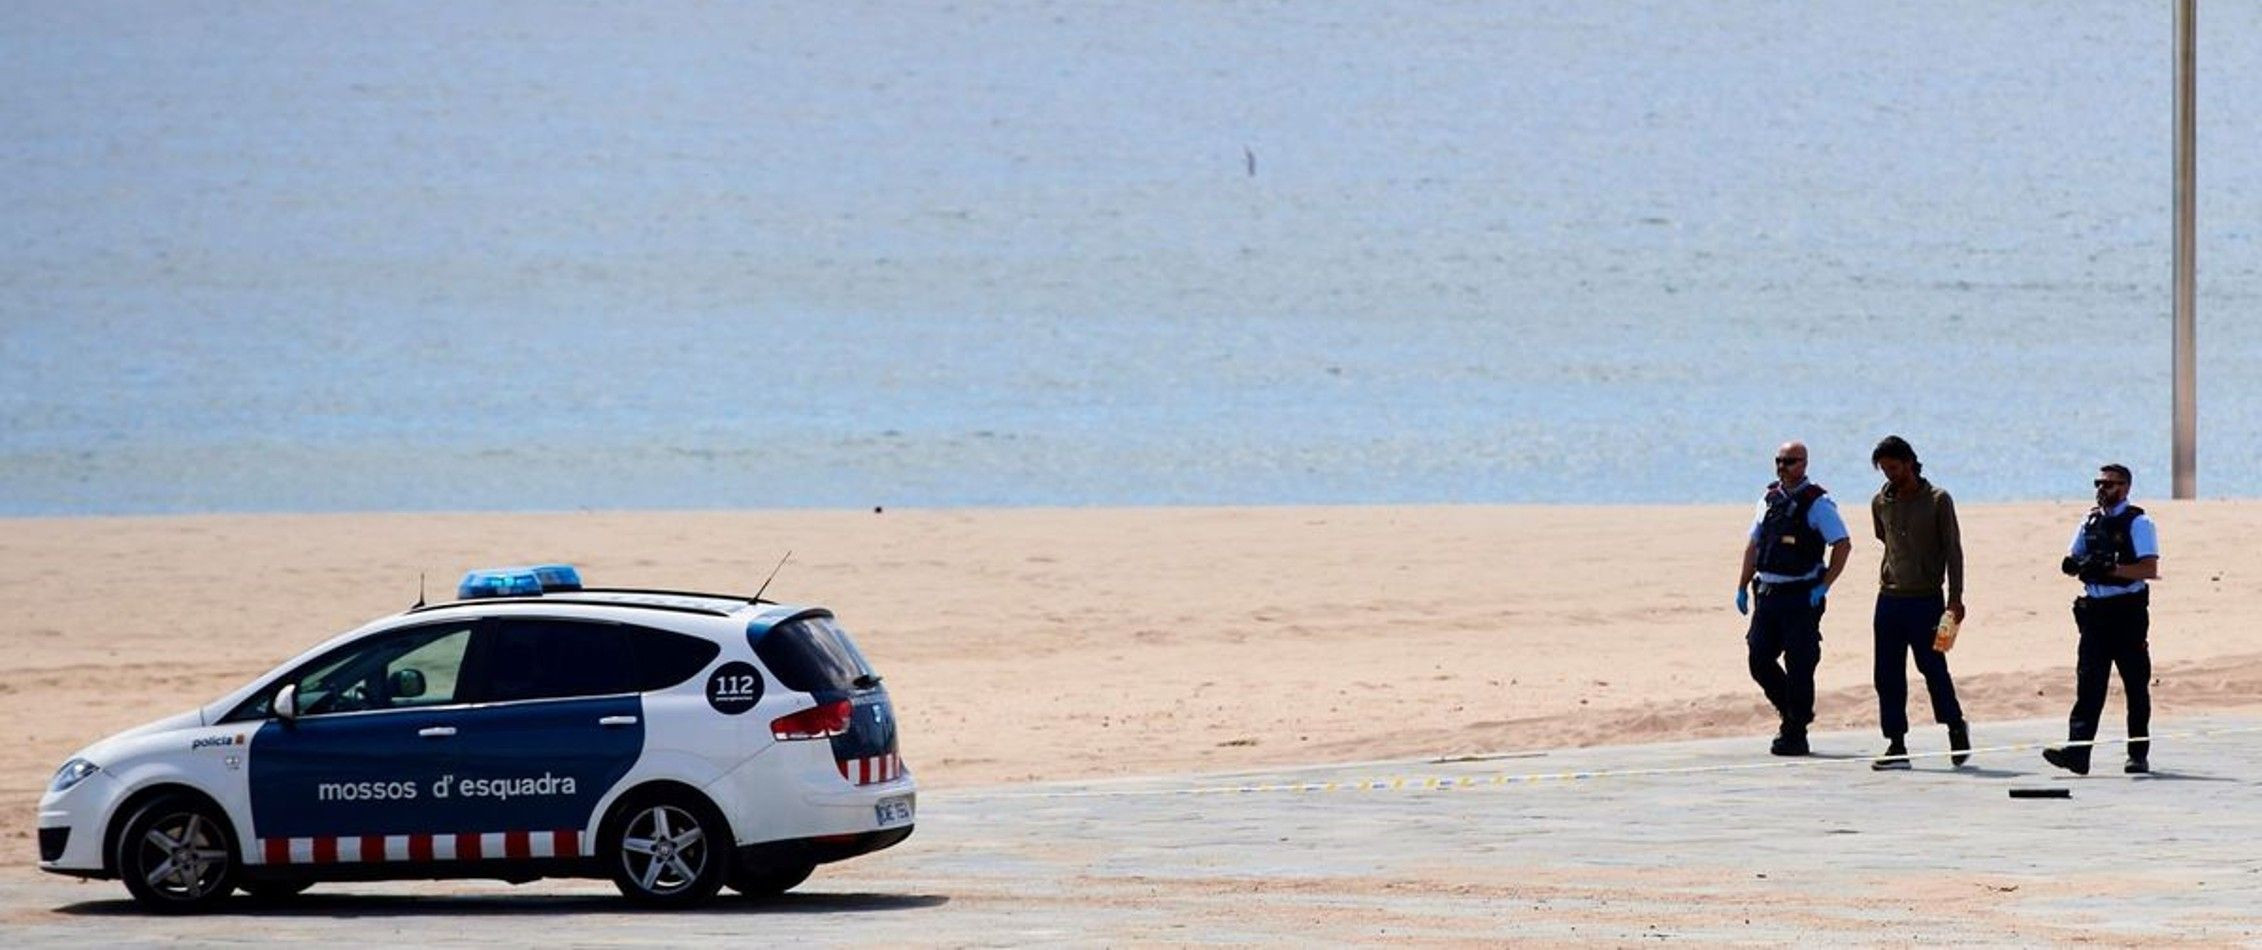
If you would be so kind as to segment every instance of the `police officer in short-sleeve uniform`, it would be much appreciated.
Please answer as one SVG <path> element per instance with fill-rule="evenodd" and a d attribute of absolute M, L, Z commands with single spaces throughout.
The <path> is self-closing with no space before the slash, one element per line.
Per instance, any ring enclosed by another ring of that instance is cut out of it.
<path fill-rule="evenodd" d="M 2096 737 L 2112 670 L 2118 666 L 2127 706 L 2128 746 L 2124 772 L 2148 773 L 2149 769 L 2149 732 L 2151 664 L 2148 651 L 2149 581 L 2158 578 L 2159 551 L 2156 527 L 2144 510 L 2128 502 L 2132 477 L 2128 467 L 2110 463 L 2101 467 L 2094 483 L 2097 503 L 2075 534 L 2061 570 L 2081 580 L 2085 594 L 2074 602 L 2073 612 L 2078 631 L 2076 700 L 2069 718 L 2069 746 L 2043 750 L 2046 761 L 2081 775 L 2089 771 L 2092 747 L 2088 743 Z"/>
<path fill-rule="evenodd" d="M 1750 615 L 1746 636 L 1750 673 L 1780 717 L 1781 725 L 1770 750 L 1774 755 L 1808 755 L 1807 729 L 1814 717 L 1814 674 L 1820 660 L 1820 624 L 1829 588 L 1843 571 L 1851 549 L 1849 533 L 1836 506 L 1824 488 L 1807 479 L 1808 447 L 1794 440 L 1778 449 L 1775 460 L 1778 479 L 1769 485 L 1747 539 L 1736 597 L 1737 609 Z M 1750 603 L 1756 590 L 1756 610 Z"/>

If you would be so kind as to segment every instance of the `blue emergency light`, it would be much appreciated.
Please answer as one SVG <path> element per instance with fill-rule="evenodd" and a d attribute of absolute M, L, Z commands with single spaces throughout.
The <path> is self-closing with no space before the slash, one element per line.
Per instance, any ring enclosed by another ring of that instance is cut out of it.
<path fill-rule="evenodd" d="M 463 600 L 498 597 L 532 596 L 550 592 L 578 591 L 582 589 L 581 579 L 576 568 L 569 564 L 551 563 L 527 567 L 514 567 L 477 569 L 467 572 L 459 584 L 458 598 Z"/>
<path fill-rule="evenodd" d="M 562 563 L 535 565 L 531 570 L 535 575 L 543 592 L 579 591 L 583 587 L 581 578 L 574 566 Z"/>
<path fill-rule="evenodd" d="M 532 570 L 523 568 L 477 569 L 467 572 L 459 584 L 457 597 L 464 600 L 483 598 L 537 595 L 543 592 L 541 581 Z"/>

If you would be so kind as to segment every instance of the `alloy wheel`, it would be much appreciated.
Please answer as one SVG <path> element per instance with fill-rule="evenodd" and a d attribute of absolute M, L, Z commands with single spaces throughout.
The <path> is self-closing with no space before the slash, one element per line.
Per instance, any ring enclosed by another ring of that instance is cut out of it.
<path fill-rule="evenodd" d="M 712 856 L 704 825 L 690 812 L 672 804 L 656 804 L 636 812 L 627 823 L 621 840 L 620 857 L 628 879 L 641 891 L 655 897 L 667 897 L 687 891 L 700 881 Z"/>

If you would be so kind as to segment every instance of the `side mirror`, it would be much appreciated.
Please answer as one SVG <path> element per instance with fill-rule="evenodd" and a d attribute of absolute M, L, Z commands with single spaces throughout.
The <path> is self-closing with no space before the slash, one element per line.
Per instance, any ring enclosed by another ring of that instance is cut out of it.
<path fill-rule="evenodd" d="M 423 696 L 426 692 L 427 686 L 426 678 L 418 669 L 404 668 L 394 671 L 389 677 L 390 696 L 394 699 L 409 699 Z"/>
<path fill-rule="evenodd" d="M 295 722 L 299 712 L 296 702 L 296 684 L 289 684 L 282 687 L 276 694 L 271 705 L 274 715 L 285 723 Z"/>

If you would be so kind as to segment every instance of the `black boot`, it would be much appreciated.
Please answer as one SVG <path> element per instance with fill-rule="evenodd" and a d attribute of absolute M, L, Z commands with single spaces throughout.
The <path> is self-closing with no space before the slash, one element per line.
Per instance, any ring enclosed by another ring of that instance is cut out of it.
<path fill-rule="evenodd" d="M 2124 773 L 2131 774 L 2144 774 L 2150 772 L 2148 757 L 2131 755 L 2124 764 Z"/>
<path fill-rule="evenodd" d="M 1952 765 L 1961 768 L 1970 758 L 1969 751 L 1971 747 L 1967 721 L 1960 720 L 1947 725 Z"/>
<path fill-rule="evenodd" d="M 1804 756 L 1810 754 L 1810 749 L 1804 726 L 1795 726 L 1785 722 L 1781 727 L 1770 748 L 1771 754 L 1778 756 Z"/>
<path fill-rule="evenodd" d="M 2074 748 L 2048 747 L 2042 751 L 2042 756 L 2049 764 L 2079 775 L 2087 775 L 2090 769 L 2089 747 Z"/>
<path fill-rule="evenodd" d="M 1878 771 L 1891 770 L 1907 770 L 1911 768 L 1911 763 L 1907 756 L 1907 751 L 1903 738 L 1896 735 L 1890 739 L 1889 745 L 1884 755 L 1871 762 L 1871 768 Z"/>

